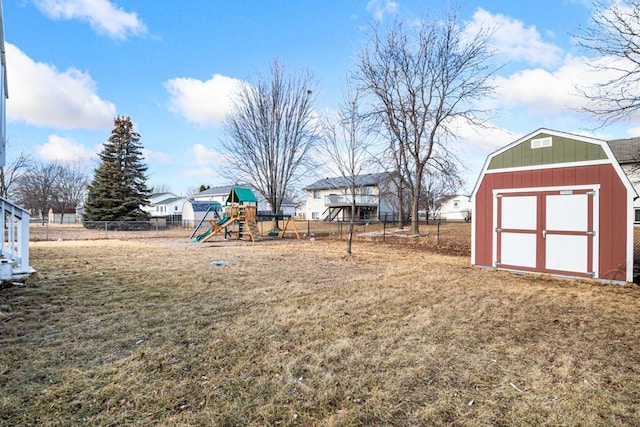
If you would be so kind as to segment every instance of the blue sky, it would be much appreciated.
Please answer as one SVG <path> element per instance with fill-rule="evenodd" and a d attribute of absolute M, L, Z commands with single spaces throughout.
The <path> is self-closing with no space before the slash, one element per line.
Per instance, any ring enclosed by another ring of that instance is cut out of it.
<path fill-rule="evenodd" d="M 258 70 L 266 71 L 275 57 L 291 72 L 308 67 L 318 81 L 318 114 L 332 110 L 340 100 L 346 74 L 353 69 L 358 49 L 366 43 L 369 24 L 394 19 L 413 20 L 440 14 L 451 3 L 443 1 L 396 0 L 253 1 L 217 0 L 3 0 L 9 94 L 7 105 L 8 160 L 23 150 L 39 160 L 84 161 L 92 171 L 100 148 L 108 138 L 116 115 L 130 116 L 141 135 L 151 185 L 169 186 L 177 195 L 201 184 L 220 185 L 230 182 L 219 173 L 220 157 L 217 151 L 223 133 L 221 125 L 233 88 L 241 81 L 250 81 Z M 543 0 L 527 2 L 499 0 L 478 2 L 458 1 L 460 23 L 494 29 L 493 46 L 499 53 L 498 60 L 505 65 L 496 77 L 497 96 L 485 102 L 495 110 L 489 122 L 493 127 L 478 133 L 464 129 L 457 153 L 467 165 L 467 191 L 472 187 L 487 154 L 541 127 L 611 139 L 640 135 L 640 122 L 633 120 L 593 131 L 594 121 L 574 111 L 584 102 L 575 95 L 575 84 L 600 81 L 607 77 L 589 71 L 586 62 L 595 60 L 572 44 L 572 35 L 590 19 L 590 0 Z"/>

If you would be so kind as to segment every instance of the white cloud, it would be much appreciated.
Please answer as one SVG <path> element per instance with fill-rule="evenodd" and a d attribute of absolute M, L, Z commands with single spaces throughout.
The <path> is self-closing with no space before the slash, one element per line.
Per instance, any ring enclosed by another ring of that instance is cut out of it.
<path fill-rule="evenodd" d="M 33 0 L 34 5 L 44 14 L 53 19 L 76 19 L 87 22 L 94 30 L 100 34 L 105 34 L 110 37 L 116 39 L 126 39 L 128 36 L 145 34 L 147 31 L 145 24 L 140 20 L 135 12 L 127 12 L 107 0 Z"/>
<path fill-rule="evenodd" d="M 574 113 L 587 106 L 588 100 L 579 94 L 576 84 L 585 90 L 611 80 L 617 76 L 616 71 L 605 71 L 596 65 L 601 61 L 609 66 L 613 64 L 611 58 L 590 59 L 585 57 L 575 57 L 568 55 L 561 66 L 554 70 L 550 71 L 540 68 L 522 70 L 507 77 L 498 77 L 495 81 L 501 108 L 524 108 L 541 115 L 550 117 L 566 113 Z M 620 63 L 617 67 L 624 67 L 625 63 Z M 640 88 L 637 88 L 638 93 L 640 97 Z"/>
<path fill-rule="evenodd" d="M 34 148 L 39 157 L 47 161 L 80 162 L 84 162 L 96 158 L 98 152 L 87 149 L 84 145 L 74 142 L 74 141 L 54 134 L 49 136 L 47 142 L 42 145 L 36 145 Z"/>
<path fill-rule="evenodd" d="M 468 25 L 468 30 L 476 33 L 482 28 L 493 32 L 489 43 L 509 60 L 523 61 L 533 64 L 538 64 L 546 67 L 556 65 L 562 61 L 562 49 L 555 44 L 544 42 L 540 34 L 535 26 L 526 26 L 520 21 L 501 14 L 493 14 L 479 7 L 474 14 L 472 20 Z"/>
<path fill-rule="evenodd" d="M 145 160 L 150 163 L 173 163 L 173 159 L 171 155 L 162 152 L 149 150 L 150 149 L 142 148 L 142 154 Z"/>
<path fill-rule="evenodd" d="M 218 151 L 214 149 L 209 148 L 201 144 L 195 144 L 187 150 L 187 154 L 193 158 L 193 163 L 198 166 L 220 166 L 224 164 L 223 155 Z"/>
<path fill-rule="evenodd" d="M 396 12 L 398 8 L 398 2 L 390 0 L 371 0 L 366 4 L 366 9 L 373 17 L 376 21 L 380 21 L 384 18 L 385 14 L 391 14 Z"/>
<path fill-rule="evenodd" d="M 214 74 L 211 79 L 204 81 L 191 78 L 175 78 L 167 81 L 164 85 L 171 97 L 170 106 L 171 111 L 182 116 L 189 121 L 198 125 L 216 127 L 222 124 L 228 111 L 232 104 L 232 99 L 235 92 L 242 83 L 240 80 L 218 74 Z"/>
<path fill-rule="evenodd" d="M 7 119 L 38 126 L 46 126 L 64 129 L 109 129 L 117 112 L 114 103 L 103 100 L 96 94 L 95 84 L 90 75 L 73 68 L 61 73 L 52 65 L 35 62 L 16 47 L 7 42 L 6 47 L 7 60 L 11 70 L 8 74 L 9 90 L 9 98 L 7 102 Z"/>

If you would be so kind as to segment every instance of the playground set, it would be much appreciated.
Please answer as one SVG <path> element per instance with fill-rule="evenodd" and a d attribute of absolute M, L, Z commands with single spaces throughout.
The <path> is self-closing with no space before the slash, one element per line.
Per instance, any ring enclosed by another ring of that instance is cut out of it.
<path fill-rule="evenodd" d="M 233 186 L 224 206 L 217 203 L 212 203 L 191 235 L 192 242 L 206 242 L 218 233 L 223 234 L 225 239 L 229 238 L 236 240 L 247 239 L 253 242 L 262 237 L 258 228 L 257 220 L 280 219 L 285 220 L 285 224 L 282 230 L 269 232 L 267 236 L 283 238 L 290 226 L 297 239 L 301 239 L 291 215 L 273 215 L 257 214 L 257 200 L 251 189 Z M 201 228 L 208 225 L 208 227 L 204 232 L 200 232 Z"/>

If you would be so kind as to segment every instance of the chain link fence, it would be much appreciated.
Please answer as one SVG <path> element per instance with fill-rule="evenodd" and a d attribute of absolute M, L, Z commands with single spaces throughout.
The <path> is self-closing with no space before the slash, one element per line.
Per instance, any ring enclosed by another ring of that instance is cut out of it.
<path fill-rule="evenodd" d="M 30 223 L 30 241 L 118 239 L 174 238 L 189 240 L 195 228 L 194 224 L 186 221 L 145 221 L 127 222 L 105 221 L 81 223 L 58 224 L 40 221 Z M 470 254 L 471 227 L 469 223 L 440 221 L 421 222 L 419 234 L 412 233 L 409 223 L 400 227 L 397 222 L 378 221 L 374 222 L 357 222 L 354 227 L 353 236 L 354 241 L 371 241 L 383 243 L 409 245 L 433 248 L 463 254 Z M 277 225 L 281 231 L 287 224 L 285 238 L 296 238 L 296 229 L 301 239 L 325 240 L 347 240 L 349 232 L 349 222 L 330 222 L 310 220 L 294 220 L 290 223 L 280 220 Z M 258 221 L 258 231 L 263 240 L 274 238 L 270 232 L 274 226 L 273 221 Z M 225 240 L 225 236 L 221 232 L 208 241 Z M 199 228 L 199 233 L 204 231 L 210 226 L 206 223 Z"/>

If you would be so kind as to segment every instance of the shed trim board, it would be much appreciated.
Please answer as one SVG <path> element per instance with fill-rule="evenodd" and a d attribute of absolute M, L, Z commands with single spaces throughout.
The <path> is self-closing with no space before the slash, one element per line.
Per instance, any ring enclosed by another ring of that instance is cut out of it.
<path fill-rule="evenodd" d="M 472 239 L 471 264 L 484 267 L 576 277 L 592 277 L 614 282 L 631 282 L 633 278 L 633 203 L 636 191 L 605 141 L 546 129 L 539 129 L 488 155 L 471 196 L 474 209 L 471 227 Z M 552 143 L 532 147 L 531 139 L 551 137 Z M 506 215 L 516 215 L 503 224 L 502 211 L 504 207 Z M 500 198 L 507 198 L 504 206 Z"/>
<path fill-rule="evenodd" d="M 612 163 L 608 160 L 597 160 L 593 161 L 589 161 L 568 163 L 559 163 L 542 165 L 513 167 L 501 169 L 487 169 L 484 174 L 501 173 L 508 171 L 513 171 L 536 170 L 552 169 L 567 166 L 588 166 L 608 164 Z"/>

